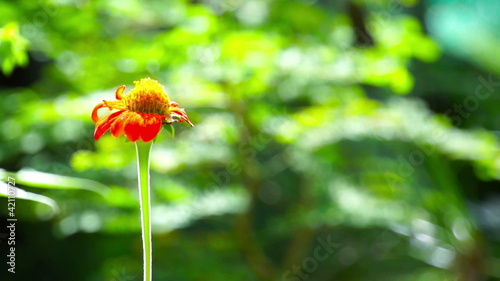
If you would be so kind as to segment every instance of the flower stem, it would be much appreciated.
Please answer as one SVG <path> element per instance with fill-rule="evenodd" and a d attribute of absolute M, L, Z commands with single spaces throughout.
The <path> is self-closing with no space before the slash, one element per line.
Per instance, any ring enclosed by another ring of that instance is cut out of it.
<path fill-rule="evenodd" d="M 152 141 L 149 142 L 135 141 L 136 146 L 138 165 L 138 176 L 140 200 L 141 220 L 143 252 L 144 281 L 152 281 L 152 246 L 151 223 L 150 185 L 150 178 L 149 174 L 150 164 L 149 160 L 151 148 L 153 143 Z"/>

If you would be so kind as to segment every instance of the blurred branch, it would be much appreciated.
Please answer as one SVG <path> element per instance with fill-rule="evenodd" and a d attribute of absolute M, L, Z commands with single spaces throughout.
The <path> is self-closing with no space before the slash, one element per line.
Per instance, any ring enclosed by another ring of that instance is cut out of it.
<path fill-rule="evenodd" d="M 456 280 L 459 281 L 482 281 L 487 280 L 485 274 L 486 254 L 484 250 L 483 242 L 480 233 L 475 233 L 470 245 L 466 250 L 462 251 L 457 251 L 457 255 L 455 259 Z"/>
<path fill-rule="evenodd" d="M 351 20 L 353 27 L 355 35 L 355 45 L 360 47 L 364 46 L 366 47 L 375 45 L 372 37 L 368 30 L 367 30 L 364 16 L 364 12 L 361 6 L 356 3 L 352 0 L 347 2 L 347 14 Z"/>
<path fill-rule="evenodd" d="M 238 156 L 242 169 L 241 173 L 243 183 L 248 190 L 251 197 L 247 212 L 236 217 L 235 232 L 241 251 L 248 262 L 252 270 L 259 276 L 259 280 L 273 280 L 275 267 L 266 255 L 255 236 L 253 229 L 254 208 L 258 198 L 259 187 L 262 186 L 262 182 L 258 166 L 254 157 L 247 157 L 239 152 Z M 241 143 L 251 143 L 252 134 L 258 130 L 252 124 L 248 117 L 247 112 L 242 102 L 236 99 L 231 87 L 225 83 L 222 83 L 223 90 L 231 97 L 231 108 L 234 114 L 242 118 L 242 126 L 239 126 L 239 139 Z"/>
<path fill-rule="evenodd" d="M 454 265 L 456 271 L 457 281 L 479 281 L 486 280 L 485 273 L 486 254 L 484 248 L 481 235 L 477 229 L 470 229 L 471 233 L 471 237 L 457 245 L 457 254 Z M 470 213 L 465 205 L 464 199 L 464 195 L 460 187 L 460 183 L 457 179 L 448 163 L 441 158 L 435 155 L 428 156 L 428 163 L 430 175 L 433 180 L 446 196 L 447 200 L 449 200 L 449 204 L 455 206 L 460 211 L 460 215 L 468 221 L 474 221 L 474 217 Z M 449 221 L 451 217 L 450 213 L 443 213 L 441 220 L 443 227 L 449 228 Z"/>
<path fill-rule="evenodd" d="M 293 265 L 300 264 L 307 254 L 311 244 L 311 242 L 314 238 L 315 231 L 307 226 L 300 225 L 293 234 L 292 239 L 289 245 L 288 250 L 284 259 L 285 260 L 284 264 L 285 268 L 291 268 Z M 307 212 L 313 205 L 311 198 L 308 193 L 308 189 L 307 188 L 308 184 L 305 176 L 302 176 L 299 186 L 299 195 L 298 202 L 295 204 Z"/>

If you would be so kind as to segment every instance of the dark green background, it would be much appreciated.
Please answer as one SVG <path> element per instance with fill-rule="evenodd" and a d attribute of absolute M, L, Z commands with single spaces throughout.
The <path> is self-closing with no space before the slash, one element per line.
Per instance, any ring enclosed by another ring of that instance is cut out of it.
<path fill-rule="evenodd" d="M 16 199 L 16 275 L 6 272 L 7 239 L 0 237 L 0 280 L 129 281 L 142 279 L 142 258 L 134 145 L 123 138 L 114 139 L 108 134 L 95 143 L 90 112 L 100 100 L 114 100 L 114 90 L 125 83 L 128 92 L 135 81 L 148 76 L 164 84 L 171 98 L 185 108 L 196 127 L 175 123 L 175 140 L 164 131 L 155 140 L 152 156 L 154 280 L 328 280 L 467 281 L 500 279 L 500 200 L 499 100 L 500 86 L 500 2 L 493 0 L 466 1 L 370 0 L 316 1 L 312 0 L 100 1 L 0 1 L 0 174 L 5 182 L 10 175 L 27 194 Z M 7 199 L 0 198 L 1 223 L 7 220 Z M 324 249 L 324 240 L 334 244 Z M 2 223 L 0 234 L 8 233 Z"/>

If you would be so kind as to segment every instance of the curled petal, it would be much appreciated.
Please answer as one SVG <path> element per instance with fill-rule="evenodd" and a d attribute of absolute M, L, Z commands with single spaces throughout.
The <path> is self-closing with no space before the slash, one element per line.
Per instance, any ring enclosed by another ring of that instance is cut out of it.
<path fill-rule="evenodd" d="M 126 88 L 126 87 L 127 86 L 123 85 L 117 88 L 115 93 L 116 99 L 121 100 L 123 97 L 123 93 Z"/>
<path fill-rule="evenodd" d="M 112 110 L 114 109 L 123 110 L 127 109 L 123 101 L 103 101 L 104 103 L 108 108 L 108 109 Z"/>
<path fill-rule="evenodd" d="M 179 122 L 183 122 L 184 121 L 188 123 L 189 125 L 193 127 L 194 125 L 189 119 L 184 109 L 180 108 L 172 108 L 170 109 L 173 116 L 179 118 Z"/>
<path fill-rule="evenodd" d="M 99 119 L 97 112 L 100 108 L 106 107 L 106 105 L 104 101 L 102 102 L 95 106 L 95 107 L 92 112 L 92 115 L 91 116 L 94 123 L 96 123 Z"/>
<path fill-rule="evenodd" d="M 98 114 L 98 110 L 102 108 L 106 107 L 110 110 L 116 109 L 119 110 L 125 110 L 126 108 L 125 104 L 121 101 L 107 101 L 103 100 L 103 102 L 102 102 L 95 106 L 95 107 L 92 112 L 92 114 L 91 116 L 94 123 L 97 123 L 99 119 Z"/>

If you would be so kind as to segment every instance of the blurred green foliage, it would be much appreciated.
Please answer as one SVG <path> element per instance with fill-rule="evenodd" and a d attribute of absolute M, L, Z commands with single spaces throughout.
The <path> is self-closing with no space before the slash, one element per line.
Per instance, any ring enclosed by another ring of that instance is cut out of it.
<path fill-rule="evenodd" d="M 500 212 L 497 186 L 500 173 L 498 134 L 498 66 L 480 52 L 456 52 L 448 47 L 461 44 L 460 38 L 441 38 L 439 17 L 465 1 L 451 1 L 440 6 L 411 0 L 321 1 L 298 0 L 108 1 L 0 1 L 0 57 L 1 65 L 0 176 L 15 178 L 24 195 L 17 199 L 17 280 L 140 281 L 142 260 L 134 144 L 107 135 L 94 143 L 90 112 L 102 99 L 111 100 L 117 87 L 149 76 L 165 84 L 171 98 L 185 108 L 196 127 L 177 125 L 175 138 L 163 131 L 155 141 L 152 157 L 154 280 L 438 280 L 496 280 L 500 278 Z M 497 37 L 486 31 L 468 43 L 490 47 Z M 482 11 L 471 9 L 469 19 L 481 25 L 496 25 L 477 16 Z M 425 18 L 443 44 L 428 36 Z M 485 47 L 490 56 L 498 57 L 498 48 Z M 6 206 L 0 213 L 7 217 Z M 318 255 L 318 246 L 326 257 Z"/>
<path fill-rule="evenodd" d="M 13 70 L 16 65 L 21 66 L 25 66 L 28 61 L 27 53 L 28 41 L 19 34 L 19 29 L 17 23 L 10 23 L 4 25 L 0 30 L 0 45 L 1 65 L 1 69 L 3 73 L 8 75 L 12 73 Z"/>

